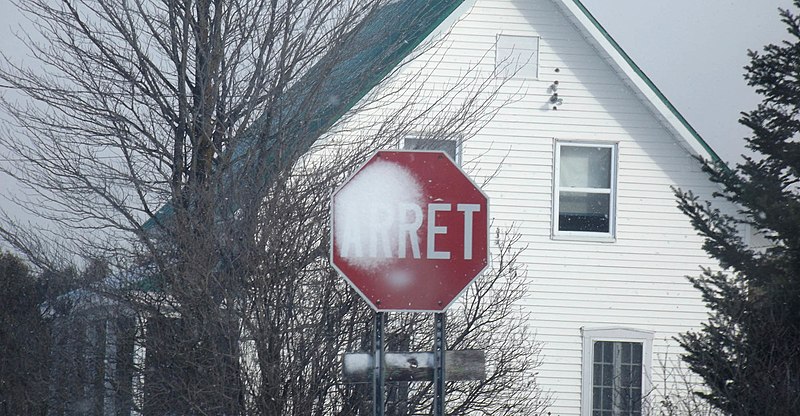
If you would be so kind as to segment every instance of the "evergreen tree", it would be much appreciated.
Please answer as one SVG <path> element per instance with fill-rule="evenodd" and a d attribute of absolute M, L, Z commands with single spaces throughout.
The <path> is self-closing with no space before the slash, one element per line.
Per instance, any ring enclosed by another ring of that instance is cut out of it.
<path fill-rule="evenodd" d="M 48 346 L 49 334 L 46 323 L 40 311 L 40 305 L 44 300 L 44 288 L 21 259 L 11 254 L 0 251 L 0 416 L 13 415 L 29 415 L 42 414 L 46 411 Z"/>
<path fill-rule="evenodd" d="M 753 131 L 746 141 L 754 154 L 732 169 L 719 161 L 706 163 L 704 168 L 712 181 L 721 185 L 721 191 L 715 195 L 733 203 L 740 211 L 736 217 L 726 214 L 689 192 L 677 191 L 679 206 L 690 218 L 695 229 L 705 238 L 704 249 L 721 264 L 722 272 L 704 270 L 701 276 L 690 279 L 710 309 L 710 317 L 700 330 L 682 334 L 678 340 L 686 350 L 685 360 L 693 371 L 705 381 L 708 389 L 697 393 L 726 414 L 739 415 L 800 415 L 800 187 L 800 49 L 800 20 L 795 9 L 800 9 L 800 0 L 794 0 L 794 10 L 781 10 L 780 14 L 790 34 L 787 41 L 766 46 L 762 52 L 749 51 L 751 62 L 746 68 L 745 80 L 764 98 L 755 110 L 743 114 L 740 122 Z M 741 233 L 746 227 L 767 239 L 766 248 L 757 248 Z"/>

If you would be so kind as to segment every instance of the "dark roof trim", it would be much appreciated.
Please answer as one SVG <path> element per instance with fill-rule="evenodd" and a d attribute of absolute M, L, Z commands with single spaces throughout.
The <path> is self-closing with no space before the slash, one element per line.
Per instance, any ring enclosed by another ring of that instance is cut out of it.
<path fill-rule="evenodd" d="M 337 121 L 358 102 L 363 98 L 374 88 L 392 71 L 418 46 L 446 20 L 453 12 L 457 8 L 465 1 L 463 0 L 440 0 L 433 3 L 450 3 L 447 7 L 435 14 L 435 20 L 432 20 L 424 30 L 420 31 L 416 37 L 406 42 L 405 47 L 398 50 L 394 64 L 388 65 L 365 83 L 363 87 L 346 105 L 339 114 L 335 116 L 333 122 Z"/>
<path fill-rule="evenodd" d="M 347 43 L 325 56 L 286 92 L 279 105 L 274 106 L 277 114 L 262 114 L 245 131 L 233 151 L 232 175 L 247 178 L 249 172 L 247 158 L 248 154 L 255 154 L 262 166 L 287 162 L 276 157 L 271 150 L 277 141 L 277 135 L 289 131 L 292 136 L 286 143 L 292 144 L 292 151 L 280 154 L 296 155 L 305 153 L 316 141 L 394 70 L 462 4 L 464 0 L 401 0 L 390 2 L 378 9 L 369 21 L 365 21 L 355 30 Z M 148 231 L 158 224 L 169 220 L 174 215 L 174 207 L 168 202 L 144 223 L 143 228 Z M 270 177 L 262 177 L 256 182 L 255 190 L 270 181 Z M 342 96 L 342 100 L 325 101 L 319 97 Z M 282 120 L 295 120 L 286 122 L 270 122 L 270 117 Z M 259 169 L 261 173 L 269 169 Z M 298 120 L 304 124 L 297 125 Z"/>

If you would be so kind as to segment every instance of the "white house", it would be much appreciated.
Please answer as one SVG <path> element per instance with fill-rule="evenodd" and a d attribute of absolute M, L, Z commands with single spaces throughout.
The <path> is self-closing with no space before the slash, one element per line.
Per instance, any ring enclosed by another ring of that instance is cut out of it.
<path fill-rule="evenodd" d="M 402 73 L 425 72 L 423 88 L 435 89 L 470 71 L 493 74 L 505 80 L 497 95 L 508 99 L 473 137 L 463 142 L 439 143 L 478 170 L 476 181 L 480 184 L 488 171 L 494 173 L 484 189 L 491 199 L 491 214 L 497 226 L 516 225 L 522 234 L 521 243 L 529 247 L 521 258 L 527 267 L 531 290 L 523 305 L 533 318 L 529 323 L 543 347 L 543 361 L 537 380 L 553 395 L 552 415 L 566 416 L 638 415 L 643 401 L 657 401 L 660 393 L 673 387 L 680 349 L 673 337 L 699 325 L 707 318 L 706 310 L 686 276 L 699 274 L 699 266 L 716 267 L 701 248 L 701 240 L 677 207 L 671 186 L 709 195 L 714 189 L 695 158 L 717 159 L 714 152 L 578 0 L 473 0 L 461 2 L 430 34 L 427 40 L 447 39 L 406 66 Z"/>
<path fill-rule="evenodd" d="M 702 241 L 676 206 L 672 186 L 708 195 L 716 189 L 701 171 L 697 156 L 713 160 L 718 157 L 578 0 L 397 0 L 389 5 L 435 5 L 430 25 L 410 46 L 396 45 L 405 54 L 419 42 L 434 45 L 420 53 L 385 83 L 372 91 L 393 87 L 392 81 L 411 75 L 419 90 L 440 90 L 469 73 L 488 80 L 495 100 L 468 139 L 438 140 L 436 145 L 457 157 L 491 198 L 491 213 L 495 227 L 516 226 L 527 249 L 520 259 L 527 267 L 530 291 L 522 307 L 532 315 L 529 324 L 544 347 L 538 382 L 553 395 L 552 416 L 624 416 L 641 414 L 642 401 L 657 400 L 660 393 L 671 388 L 680 348 L 672 337 L 702 324 L 708 314 L 686 276 L 699 274 L 700 266 L 716 267 L 701 248 Z M 345 110 L 340 103 L 354 101 L 364 93 L 350 91 L 347 97 L 332 97 L 308 131 L 325 131 Z M 380 64 L 377 78 L 360 83 L 374 86 L 388 69 Z M 290 97 L 287 111 L 297 110 L 298 97 Z M 335 67 L 331 72 L 346 74 L 348 67 Z M 325 84 L 319 90 L 330 93 L 336 88 Z M 410 133 L 404 145 L 413 144 L 416 137 Z M 359 124 L 359 115 L 342 122 Z M 300 86 L 296 95 L 310 94 Z"/>

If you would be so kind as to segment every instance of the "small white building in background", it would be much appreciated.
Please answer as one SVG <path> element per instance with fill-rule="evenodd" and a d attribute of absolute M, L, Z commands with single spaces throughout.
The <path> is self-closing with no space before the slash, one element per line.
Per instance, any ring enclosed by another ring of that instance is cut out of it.
<path fill-rule="evenodd" d="M 702 241 L 677 206 L 672 186 L 709 196 L 716 188 L 702 171 L 696 158 L 717 159 L 712 150 L 578 0 L 466 0 L 428 36 L 429 42 L 446 35 L 442 42 L 407 65 L 400 74 L 424 70 L 424 89 L 441 89 L 463 74 L 492 74 L 505 80 L 497 97 L 504 103 L 476 134 L 463 142 L 439 143 L 444 150 L 450 146 L 478 184 L 492 176 L 483 189 L 491 200 L 491 216 L 496 227 L 515 226 L 521 234 L 520 246 L 528 246 L 521 258 L 531 284 L 523 309 L 531 314 L 530 326 L 543 346 L 538 382 L 553 395 L 552 415 L 568 416 L 640 415 L 641 401 L 657 402 L 664 391 L 681 388 L 680 348 L 673 337 L 699 326 L 708 317 L 699 294 L 685 277 L 700 274 L 700 266 L 717 267 L 701 248 Z"/>

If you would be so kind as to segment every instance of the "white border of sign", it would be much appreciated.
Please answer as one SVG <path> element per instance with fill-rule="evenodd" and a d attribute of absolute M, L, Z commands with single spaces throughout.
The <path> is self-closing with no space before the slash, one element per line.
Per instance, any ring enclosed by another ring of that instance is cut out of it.
<path fill-rule="evenodd" d="M 347 179 L 332 192 L 329 199 L 330 203 L 329 212 L 329 243 L 330 247 L 329 254 L 329 262 L 331 266 L 339 274 L 340 278 L 347 282 L 375 312 L 395 312 L 418 313 L 439 313 L 447 311 L 463 294 L 472 284 L 479 277 L 485 272 L 492 260 L 491 255 L 491 223 L 492 223 L 490 198 L 456 162 L 448 155 L 444 151 L 424 150 L 379 149 L 372 154 L 355 170 L 349 175 Z M 374 158 L 381 152 L 406 153 L 432 153 L 444 155 L 462 174 L 486 199 L 486 206 L 487 223 L 486 238 L 487 242 L 486 263 L 482 269 L 476 273 L 475 277 L 446 305 L 440 310 L 435 309 L 431 310 L 403 309 L 380 309 L 370 301 L 362 291 L 338 268 L 333 260 L 334 252 L 334 235 L 333 231 L 334 211 L 333 198 L 340 190 L 350 182 L 355 175 L 359 172 Z"/>

